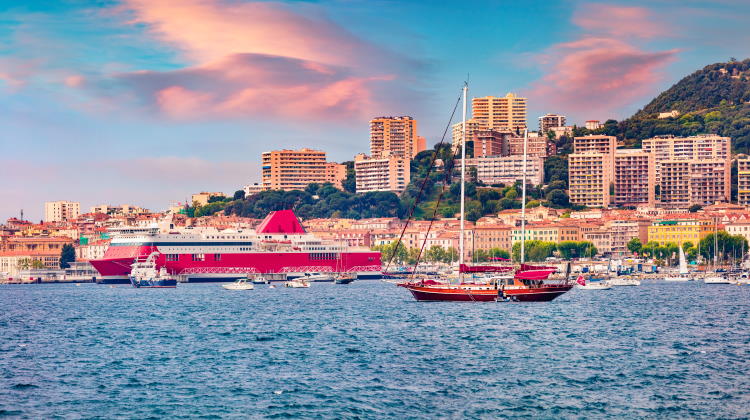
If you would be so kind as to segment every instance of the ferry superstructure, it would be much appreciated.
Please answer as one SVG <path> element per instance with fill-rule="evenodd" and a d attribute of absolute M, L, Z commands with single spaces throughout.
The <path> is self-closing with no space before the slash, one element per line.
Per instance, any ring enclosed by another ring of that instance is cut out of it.
<path fill-rule="evenodd" d="M 322 240 L 306 232 L 291 209 L 271 212 L 255 230 L 219 230 L 212 228 L 190 228 L 179 230 L 154 225 L 146 227 L 123 227 L 110 229 L 113 238 L 102 259 L 90 261 L 92 265 L 100 272 L 100 283 L 128 283 L 131 266 L 134 261 L 157 251 L 156 264 L 158 268 L 165 267 L 170 274 L 179 276 L 185 281 L 229 281 L 246 276 L 251 273 L 286 273 L 289 278 L 311 273 L 341 272 L 357 274 L 360 278 L 377 277 L 381 274 L 380 252 L 352 249 L 341 243 Z"/>

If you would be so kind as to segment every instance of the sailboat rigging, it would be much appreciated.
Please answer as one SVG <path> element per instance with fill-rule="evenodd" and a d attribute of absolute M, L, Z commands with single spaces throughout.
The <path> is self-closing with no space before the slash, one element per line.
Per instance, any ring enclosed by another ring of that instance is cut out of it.
<path fill-rule="evenodd" d="M 525 264 L 525 224 L 526 168 L 528 149 L 528 131 L 524 129 L 524 147 L 522 177 L 522 203 L 521 226 L 522 230 L 520 267 L 514 270 L 513 266 L 470 266 L 465 263 L 465 209 L 466 155 L 466 119 L 468 84 L 464 83 L 461 97 L 463 101 L 461 159 L 460 220 L 458 270 L 458 283 L 452 283 L 447 279 L 436 276 L 432 278 L 416 278 L 416 264 L 411 280 L 397 285 L 408 289 L 417 301 L 464 301 L 481 302 L 501 300 L 530 301 L 550 301 L 570 290 L 574 286 L 567 275 L 563 280 L 549 281 L 549 276 L 557 269 L 550 267 L 536 267 Z M 464 273 L 483 274 L 485 282 L 464 282 Z M 441 192 L 425 237 L 426 241 L 436 215 L 438 205 L 442 196 Z M 407 219 L 407 226 L 417 204 L 416 200 Z M 450 181 L 450 170 L 446 168 L 446 181 Z M 395 247 L 399 247 L 406 225 Z M 417 198 L 421 197 L 424 187 L 424 181 Z M 424 242 L 416 263 L 417 265 L 424 247 Z M 437 149 L 433 155 L 433 163 L 437 154 Z"/>

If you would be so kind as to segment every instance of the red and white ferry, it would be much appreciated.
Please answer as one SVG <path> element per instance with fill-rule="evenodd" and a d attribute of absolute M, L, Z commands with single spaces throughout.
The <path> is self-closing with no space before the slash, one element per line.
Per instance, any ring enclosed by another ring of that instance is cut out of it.
<path fill-rule="evenodd" d="M 284 273 L 289 277 L 301 276 L 307 273 L 320 273 L 343 272 L 355 274 L 360 278 L 377 277 L 381 275 L 380 252 L 350 249 L 345 244 L 322 240 L 306 232 L 292 210 L 272 211 L 255 230 L 219 230 L 212 228 L 187 228 L 179 230 L 155 225 L 147 227 L 125 227 L 111 229 L 113 238 L 102 259 L 90 261 L 92 265 L 100 272 L 100 283 L 128 283 L 132 262 L 158 251 L 156 262 L 157 268 L 165 267 L 170 274 L 180 276 L 186 281 L 229 281 L 246 276 L 250 273 Z"/>

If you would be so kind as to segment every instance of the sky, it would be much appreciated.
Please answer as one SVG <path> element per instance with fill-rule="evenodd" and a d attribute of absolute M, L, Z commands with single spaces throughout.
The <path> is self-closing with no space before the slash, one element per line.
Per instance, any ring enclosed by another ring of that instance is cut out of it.
<path fill-rule="evenodd" d="M 0 0 L 0 221 L 23 213 L 31 221 L 43 218 L 43 201 L 68 200 L 81 202 L 83 211 L 96 204 L 132 204 L 159 211 L 200 191 L 232 192 L 260 179 L 260 153 L 272 149 L 309 147 L 325 150 L 332 161 L 345 161 L 369 149 L 368 120 L 380 115 L 410 115 L 417 119 L 420 133 L 432 145 L 440 141 L 464 80 L 469 80 L 469 96 L 501 96 L 511 92 L 528 97 L 529 125 L 533 128 L 543 113 L 563 113 L 573 125 L 592 119 L 626 118 L 663 90 L 690 73 L 712 63 L 750 57 L 749 0 L 580 1 L 576 0 L 412 1 L 356 0 L 310 1 L 166 0 Z"/>

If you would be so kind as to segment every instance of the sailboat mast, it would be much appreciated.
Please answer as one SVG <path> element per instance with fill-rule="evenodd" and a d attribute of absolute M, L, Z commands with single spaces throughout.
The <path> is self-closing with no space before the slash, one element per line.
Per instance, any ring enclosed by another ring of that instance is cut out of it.
<path fill-rule="evenodd" d="M 528 129 L 524 129 L 523 161 L 522 166 L 522 201 L 521 224 L 521 238 L 520 261 L 522 265 L 525 261 L 525 223 L 526 195 L 526 178 L 527 158 L 528 136 Z"/>
<path fill-rule="evenodd" d="M 467 96 L 468 84 L 465 82 L 463 89 L 463 110 L 462 127 L 461 172 L 460 206 L 460 232 L 459 245 L 460 249 L 459 262 L 459 274 L 460 272 L 460 265 L 464 263 L 465 257 L 465 235 L 464 231 L 465 227 L 465 179 L 466 157 L 466 132 Z"/>

